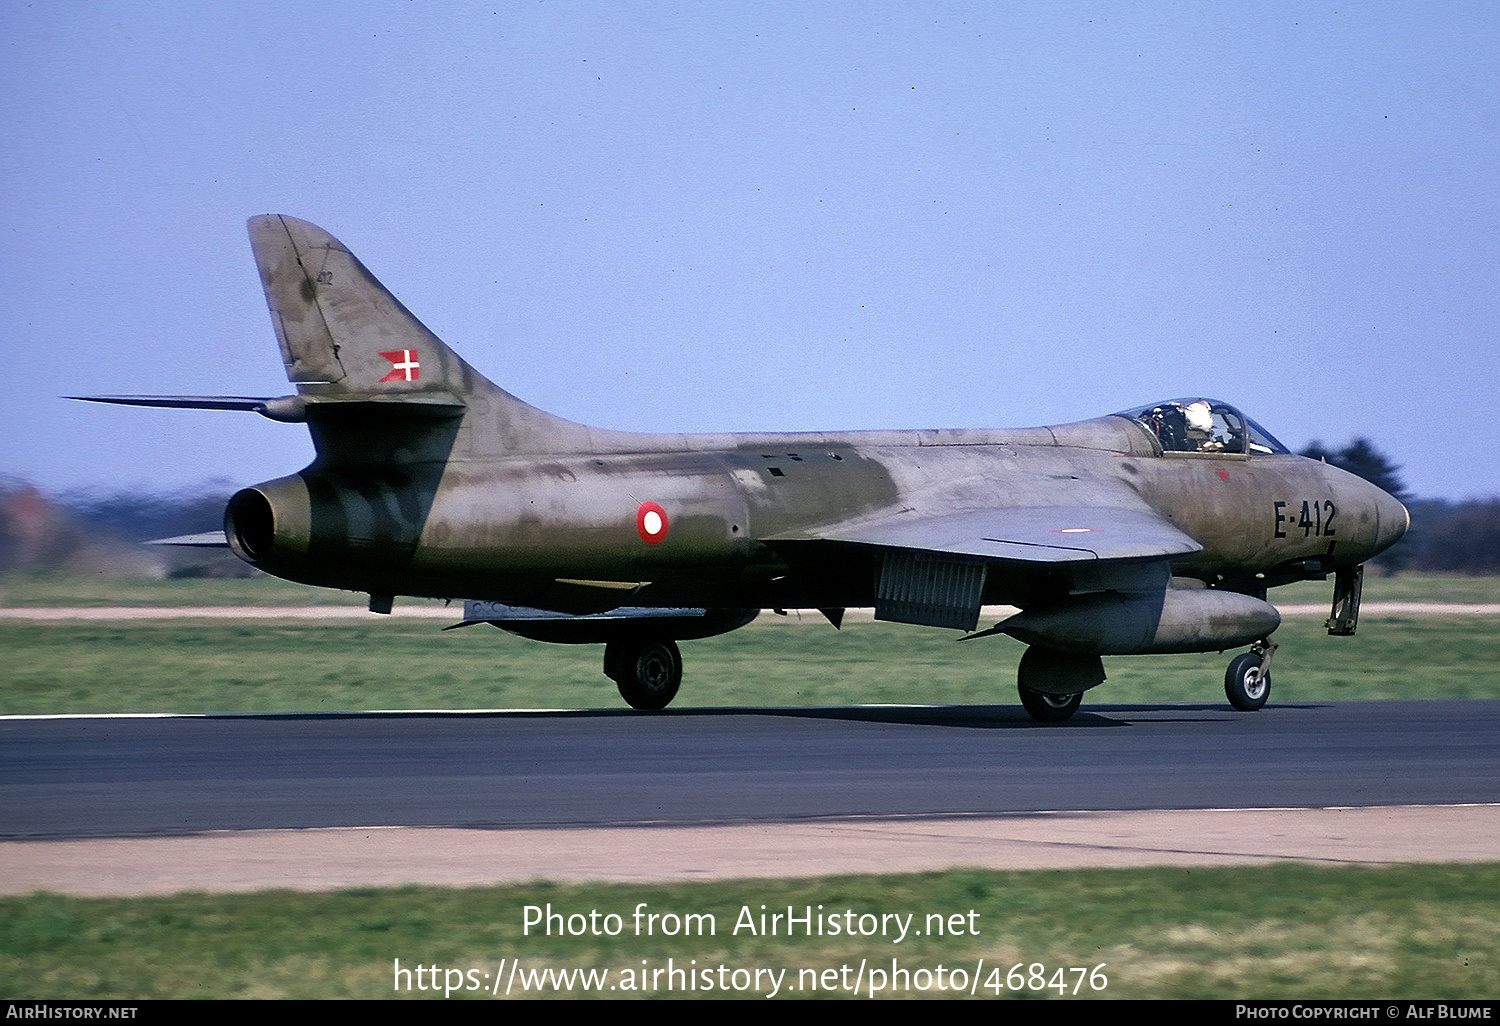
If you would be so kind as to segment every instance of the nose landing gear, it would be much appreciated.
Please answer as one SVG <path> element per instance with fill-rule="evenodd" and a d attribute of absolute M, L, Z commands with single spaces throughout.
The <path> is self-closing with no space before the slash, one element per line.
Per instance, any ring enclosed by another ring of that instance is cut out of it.
<path fill-rule="evenodd" d="M 1277 644 L 1266 638 L 1254 644 L 1249 652 L 1236 657 L 1229 665 L 1225 677 L 1225 693 L 1230 704 L 1239 711 L 1257 711 L 1265 705 L 1269 696 L 1271 684 L 1270 666 Z"/>

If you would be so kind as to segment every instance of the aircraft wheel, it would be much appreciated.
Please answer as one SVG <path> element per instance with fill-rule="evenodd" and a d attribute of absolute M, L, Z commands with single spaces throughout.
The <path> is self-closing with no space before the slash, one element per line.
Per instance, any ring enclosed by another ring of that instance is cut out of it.
<path fill-rule="evenodd" d="M 1261 667 L 1263 656 L 1254 652 L 1240 654 L 1230 663 L 1225 675 L 1225 693 L 1231 705 L 1239 711 L 1257 711 L 1267 703 L 1271 685 L 1270 673 L 1262 673 Z"/>
<path fill-rule="evenodd" d="M 1024 652 L 1018 667 L 1018 689 L 1023 706 L 1034 719 L 1043 722 L 1061 722 L 1070 719 L 1080 706 L 1083 691 L 1102 683 L 1105 677 L 1102 661 L 1098 655 L 1081 655 L 1058 652 L 1032 645 Z"/>
<path fill-rule="evenodd" d="M 643 710 L 658 710 L 666 707 L 679 691 L 682 675 L 682 660 L 677 645 L 672 640 L 648 640 L 629 642 L 612 642 L 606 646 L 604 661 L 606 674 L 615 680 L 620 694 L 632 708 Z"/>
<path fill-rule="evenodd" d="M 1032 718 L 1042 722 L 1062 722 L 1071 718 L 1080 706 L 1083 694 L 1060 695 L 1037 691 L 1018 685 L 1018 690 L 1023 707 Z"/>

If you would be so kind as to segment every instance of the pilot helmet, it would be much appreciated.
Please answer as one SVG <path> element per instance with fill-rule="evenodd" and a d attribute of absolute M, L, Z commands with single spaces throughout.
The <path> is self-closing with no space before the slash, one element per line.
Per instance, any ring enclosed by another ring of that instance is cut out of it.
<path fill-rule="evenodd" d="M 1210 432 L 1213 426 L 1212 407 L 1206 400 L 1199 400 L 1188 404 L 1185 408 L 1186 421 L 1189 429 L 1204 432 Z"/>

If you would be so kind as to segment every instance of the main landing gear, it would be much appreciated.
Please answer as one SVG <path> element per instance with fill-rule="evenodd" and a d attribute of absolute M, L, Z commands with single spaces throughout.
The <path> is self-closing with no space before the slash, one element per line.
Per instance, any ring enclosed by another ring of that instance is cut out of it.
<path fill-rule="evenodd" d="M 1033 645 L 1023 654 L 1018 670 L 1018 690 L 1022 704 L 1029 715 L 1041 722 L 1062 722 L 1071 718 L 1080 706 L 1083 691 L 1103 683 L 1105 676 L 1102 661 L 1098 655 L 1076 655 L 1057 652 Z"/>
<path fill-rule="evenodd" d="M 1225 677 L 1225 693 L 1230 704 L 1239 711 L 1257 711 L 1267 703 L 1271 686 L 1271 660 L 1277 645 L 1268 639 L 1263 639 L 1253 645 L 1250 652 L 1238 656 L 1230 662 Z"/>
<path fill-rule="evenodd" d="M 678 647 L 673 640 L 633 639 L 608 642 L 604 655 L 604 673 L 616 683 L 620 694 L 631 707 L 641 710 L 658 710 L 666 707 L 677 694 L 682 679 L 683 663 Z"/>
<path fill-rule="evenodd" d="M 1071 718 L 1080 706 L 1083 693 L 1076 693 L 1069 695 L 1055 695 L 1029 689 L 1023 685 L 1018 685 L 1018 690 L 1023 707 L 1032 718 L 1041 722 L 1062 722 Z"/>

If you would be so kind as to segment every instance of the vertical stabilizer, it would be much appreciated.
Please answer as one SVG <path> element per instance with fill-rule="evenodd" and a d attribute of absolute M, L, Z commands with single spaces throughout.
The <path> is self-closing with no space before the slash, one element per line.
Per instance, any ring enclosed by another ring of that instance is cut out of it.
<path fill-rule="evenodd" d="M 431 403 L 467 407 L 468 444 L 493 454 L 585 451 L 589 445 L 591 430 L 534 408 L 487 381 L 411 314 L 340 241 L 314 224 L 284 215 L 261 215 L 248 220 L 249 234 L 287 374 L 303 398 L 313 404 L 373 400 L 383 403 Z"/>
<path fill-rule="evenodd" d="M 442 391 L 461 397 L 477 375 L 396 300 L 338 240 L 314 224 L 281 215 L 264 215 L 249 220 L 249 233 L 288 377 L 301 393 L 322 396 L 382 395 Z"/>

